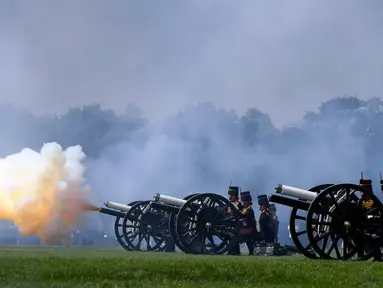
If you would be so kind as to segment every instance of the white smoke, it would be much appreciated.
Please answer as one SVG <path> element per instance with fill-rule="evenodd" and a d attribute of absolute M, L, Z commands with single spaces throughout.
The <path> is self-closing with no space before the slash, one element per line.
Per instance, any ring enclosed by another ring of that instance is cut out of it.
<path fill-rule="evenodd" d="M 74 146 L 64 150 L 58 143 L 48 143 L 43 145 L 40 153 L 25 147 L 21 152 L 0 159 L 0 219 L 10 220 L 16 224 L 23 235 L 39 235 L 44 243 L 52 243 L 67 240 L 73 225 L 81 219 L 83 204 L 89 202 L 89 188 L 83 187 L 85 183 L 84 175 L 85 169 L 82 163 L 86 156 L 83 152 L 81 146 Z"/>

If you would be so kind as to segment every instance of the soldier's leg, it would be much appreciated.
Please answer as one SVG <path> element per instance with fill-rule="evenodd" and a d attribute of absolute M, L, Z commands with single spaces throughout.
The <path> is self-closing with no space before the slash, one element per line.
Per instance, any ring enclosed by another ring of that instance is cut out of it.
<path fill-rule="evenodd" d="M 240 255 L 240 240 L 237 240 L 234 246 L 228 251 L 228 255 Z"/>
<path fill-rule="evenodd" d="M 254 253 L 254 244 L 253 239 L 249 238 L 251 239 L 247 239 L 246 244 L 248 248 L 249 252 L 249 255 L 253 255 Z"/>
<path fill-rule="evenodd" d="M 372 239 L 372 244 L 375 249 L 374 250 L 374 261 L 382 261 L 382 256 L 380 244 L 380 240 L 378 239 L 374 239 L 373 241 Z"/>
<path fill-rule="evenodd" d="M 357 251 L 357 256 L 358 258 L 362 258 L 364 254 L 364 252 L 366 248 L 366 243 L 364 243 L 363 234 L 359 234 L 359 233 L 355 235 L 355 240 L 354 240 L 356 245 Z"/>
<path fill-rule="evenodd" d="M 244 243 L 245 242 L 249 252 L 249 255 L 253 255 L 254 253 L 254 240 L 253 233 L 246 235 L 244 239 Z"/>
<path fill-rule="evenodd" d="M 240 252 L 240 243 L 238 240 L 234 246 L 234 250 L 233 248 L 234 255 L 238 255 L 242 254 Z"/>

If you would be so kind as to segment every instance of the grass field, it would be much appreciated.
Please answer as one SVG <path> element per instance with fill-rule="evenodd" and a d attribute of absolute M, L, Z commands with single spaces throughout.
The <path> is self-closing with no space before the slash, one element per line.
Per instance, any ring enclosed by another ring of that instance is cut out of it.
<path fill-rule="evenodd" d="M 383 282 L 383 263 L 361 262 L 357 263 L 325 261 L 312 261 L 299 257 L 202 256 L 187 255 L 179 253 L 135 253 L 113 248 L 99 249 L 81 248 L 22 248 L 0 247 L 0 287 L 94 287 L 221 287 L 359 287 L 379 287 Z"/>

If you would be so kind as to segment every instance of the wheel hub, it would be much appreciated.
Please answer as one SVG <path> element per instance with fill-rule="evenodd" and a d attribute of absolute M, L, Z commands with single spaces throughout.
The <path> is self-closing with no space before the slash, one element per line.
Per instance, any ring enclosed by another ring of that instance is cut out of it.
<path fill-rule="evenodd" d="M 351 222 L 349 221 L 344 221 L 344 225 L 343 225 L 346 230 L 349 230 L 351 227 Z"/>
<path fill-rule="evenodd" d="M 139 223 L 139 230 L 140 232 L 145 234 L 146 233 L 152 234 L 153 233 L 158 233 L 160 229 L 160 223 L 158 216 L 154 214 L 145 214 L 141 219 L 141 220 Z"/>

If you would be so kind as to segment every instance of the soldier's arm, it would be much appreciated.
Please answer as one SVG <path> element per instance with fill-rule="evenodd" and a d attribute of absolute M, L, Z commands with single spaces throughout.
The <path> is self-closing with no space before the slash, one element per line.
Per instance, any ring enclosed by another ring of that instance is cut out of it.
<path fill-rule="evenodd" d="M 266 220 L 268 220 L 266 215 L 263 214 L 265 213 L 262 213 L 259 220 L 260 221 L 259 226 L 260 226 L 260 230 L 263 231 L 267 230 L 268 221 Z"/>
<path fill-rule="evenodd" d="M 246 218 L 251 219 L 253 216 L 254 218 L 254 211 L 251 209 L 247 209 L 249 210 L 245 210 L 247 211 L 243 214 Z"/>

